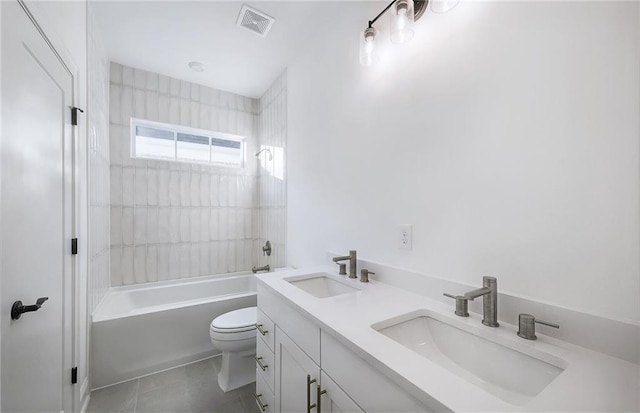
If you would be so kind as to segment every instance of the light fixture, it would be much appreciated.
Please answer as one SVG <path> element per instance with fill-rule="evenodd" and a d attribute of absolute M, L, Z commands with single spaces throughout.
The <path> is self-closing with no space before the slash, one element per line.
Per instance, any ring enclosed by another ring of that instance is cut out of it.
<path fill-rule="evenodd" d="M 445 13 L 449 11 L 457 6 L 460 0 L 431 0 L 430 5 L 431 10 L 435 13 Z"/>
<path fill-rule="evenodd" d="M 377 30 L 373 27 L 369 27 L 361 33 L 360 40 L 360 64 L 364 66 L 370 66 L 376 62 L 377 56 L 376 44 Z"/>
<path fill-rule="evenodd" d="M 405 43 L 411 40 L 414 34 L 413 28 L 414 20 L 414 4 L 413 0 L 397 0 L 393 6 L 391 14 L 391 43 Z"/>
<path fill-rule="evenodd" d="M 394 0 L 373 19 L 369 21 L 368 26 L 360 35 L 360 63 L 364 66 L 370 66 L 375 63 L 376 57 L 376 48 L 379 41 L 378 31 L 372 25 L 386 12 L 391 8 L 391 30 L 390 37 L 392 43 L 405 43 L 412 39 L 414 32 L 412 27 L 415 21 L 419 20 L 426 10 L 428 5 L 431 3 L 432 12 L 443 13 L 449 11 L 457 5 L 460 0 Z"/>
<path fill-rule="evenodd" d="M 413 36 L 412 24 L 420 18 L 426 9 L 429 0 L 394 0 L 373 19 L 368 22 L 368 27 L 360 34 L 360 63 L 364 66 L 371 66 L 376 61 L 376 46 L 378 35 L 378 31 L 372 26 L 383 14 L 393 7 L 391 19 L 391 41 L 395 43 L 403 43 L 409 41 Z"/>

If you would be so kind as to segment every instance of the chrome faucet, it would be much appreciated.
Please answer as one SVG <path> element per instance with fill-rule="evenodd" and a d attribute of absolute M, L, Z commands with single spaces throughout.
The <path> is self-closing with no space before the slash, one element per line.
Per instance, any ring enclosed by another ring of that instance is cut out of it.
<path fill-rule="evenodd" d="M 491 327 L 498 327 L 499 325 L 497 318 L 497 278 L 489 276 L 483 276 L 483 287 L 466 293 L 462 296 L 469 301 L 479 297 L 483 296 L 483 317 L 482 324 Z"/>
<path fill-rule="evenodd" d="M 261 271 L 269 272 L 270 271 L 270 267 L 269 264 L 259 267 L 255 266 L 252 267 L 252 272 L 255 274 Z"/>
<path fill-rule="evenodd" d="M 350 260 L 349 273 L 349 278 L 357 278 L 357 255 L 355 250 L 350 250 L 348 256 L 340 256 L 332 258 L 333 262 L 337 263 L 340 261 Z"/>

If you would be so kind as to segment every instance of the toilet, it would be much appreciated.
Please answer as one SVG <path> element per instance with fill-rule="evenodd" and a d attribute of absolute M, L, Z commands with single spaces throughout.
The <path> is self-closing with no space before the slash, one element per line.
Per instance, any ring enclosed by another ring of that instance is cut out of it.
<path fill-rule="evenodd" d="M 213 346 L 222 352 L 222 366 L 218 376 L 219 387 L 226 392 L 254 382 L 256 378 L 254 357 L 256 353 L 256 329 L 257 307 L 248 307 L 223 314 L 215 318 L 210 324 L 210 335 Z"/>

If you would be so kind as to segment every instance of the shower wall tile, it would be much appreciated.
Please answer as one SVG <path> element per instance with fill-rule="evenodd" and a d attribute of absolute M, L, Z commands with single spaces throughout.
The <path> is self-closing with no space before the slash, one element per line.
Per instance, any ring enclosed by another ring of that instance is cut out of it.
<path fill-rule="evenodd" d="M 285 70 L 263 95 L 258 102 L 259 108 L 258 125 L 260 149 L 268 149 L 272 156 L 265 153 L 261 156 L 258 178 L 258 189 L 259 213 L 254 219 L 253 238 L 257 227 L 261 246 L 268 240 L 272 243 L 272 255 L 268 257 L 258 257 L 259 264 L 269 263 L 273 269 L 286 266 L 286 186 L 287 120 L 287 87 Z"/>
<path fill-rule="evenodd" d="M 130 207 L 122 207 L 122 224 L 120 228 L 121 233 L 122 245 L 134 245 L 134 209 Z M 114 246 L 118 246 L 118 244 L 114 244 Z"/>
<path fill-rule="evenodd" d="M 168 280 L 170 279 L 169 274 L 170 246 L 167 243 L 158 245 L 157 265 L 158 281 Z"/>
<path fill-rule="evenodd" d="M 160 207 L 158 210 L 158 217 L 157 221 L 158 231 L 158 244 L 166 244 L 171 242 L 170 221 L 170 209 L 167 207 Z"/>
<path fill-rule="evenodd" d="M 133 251 L 133 247 L 128 246 L 122 248 L 121 264 L 122 278 L 122 284 L 127 285 L 135 283 L 134 270 L 134 265 L 133 261 L 134 257 Z M 112 284 L 116 285 L 115 284 L 116 278 L 112 278 Z"/>
<path fill-rule="evenodd" d="M 110 204 L 110 183 L 111 179 L 110 162 L 110 141 L 109 137 L 110 107 L 109 63 L 92 10 L 88 7 L 87 38 L 87 67 L 88 71 L 87 86 L 88 100 L 86 110 L 88 145 L 88 261 L 87 287 L 88 291 L 87 304 L 89 313 L 93 312 L 104 296 L 110 286 L 111 261 L 110 246 L 110 222 L 112 215 Z M 121 72 L 114 70 L 114 78 L 122 78 Z M 119 100 L 120 89 L 114 87 L 114 93 Z M 113 120 L 118 121 L 119 113 L 115 110 Z M 117 202 L 121 203 L 121 197 L 116 197 Z"/>
<path fill-rule="evenodd" d="M 147 249 L 146 262 L 146 269 L 147 279 L 149 282 L 158 281 L 157 257 L 157 252 L 158 246 L 154 245 L 150 245 Z"/>
<path fill-rule="evenodd" d="M 148 169 L 147 174 L 147 201 L 148 205 L 158 205 L 158 171 L 155 169 Z"/>
<path fill-rule="evenodd" d="M 112 224 L 106 224 L 107 265 L 111 267 L 110 283 L 114 286 L 249 270 L 255 263 L 253 250 L 262 234 L 258 227 L 260 214 L 258 166 L 251 155 L 258 149 L 258 112 L 261 107 L 258 100 L 244 97 L 133 68 L 110 63 L 111 80 L 104 84 L 111 103 L 108 119 L 109 139 L 105 141 L 106 173 L 102 179 L 110 189 L 104 198 L 103 217 Z M 131 158 L 130 117 L 244 135 L 248 156 L 247 165 L 241 169 Z"/>
<path fill-rule="evenodd" d="M 134 275 L 135 283 L 142 283 L 147 282 L 146 265 L 146 246 L 144 245 L 134 247 Z"/>

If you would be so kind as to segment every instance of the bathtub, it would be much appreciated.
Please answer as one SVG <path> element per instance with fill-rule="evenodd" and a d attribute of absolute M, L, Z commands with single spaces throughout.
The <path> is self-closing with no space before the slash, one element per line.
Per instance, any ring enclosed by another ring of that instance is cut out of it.
<path fill-rule="evenodd" d="M 209 335 L 209 326 L 213 318 L 232 310 L 256 305 L 256 283 L 253 274 L 246 272 L 129 286 L 111 288 L 93 314 L 91 332 L 92 389 L 96 389 L 219 354 L 212 346 Z"/>

